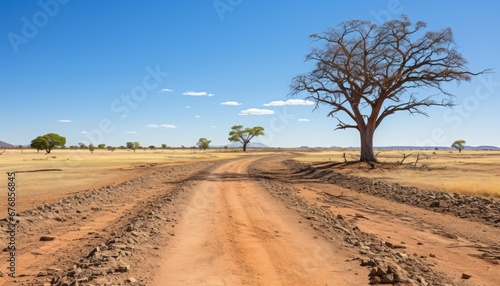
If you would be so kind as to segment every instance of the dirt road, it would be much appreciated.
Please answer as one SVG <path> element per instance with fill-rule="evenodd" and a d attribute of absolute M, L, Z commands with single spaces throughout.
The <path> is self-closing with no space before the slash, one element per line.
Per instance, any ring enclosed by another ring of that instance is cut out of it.
<path fill-rule="evenodd" d="M 320 237 L 316 231 L 302 222 L 300 215 L 286 207 L 270 195 L 265 188 L 248 176 L 247 167 L 254 159 L 246 159 L 232 162 L 221 166 L 193 187 L 193 196 L 176 231 L 175 239 L 162 255 L 164 260 L 158 270 L 154 285 L 361 285 L 366 283 L 366 277 L 358 275 L 355 262 L 345 262 L 350 258 L 354 257 L 355 253 L 347 251 L 340 251 L 339 246 Z"/>
<path fill-rule="evenodd" d="M 137 177 L 122 183 L 78 192 L 55 203 L 34 206 L 18 215 L 16 278 L 9 277 L 7 257 L 9 253 L 4 250 L 1 262 L 0 285 L 362 285 L 386 283 L 396 285 L 500 285 L 499 264 L 500 257 L 499 228 L 389 201 L 324 182 L 315 173 L 295 171 L 283 163 L 287 156 L 264 157 L 260 156 L 221 161 L 203 162 L 173 166 L 153 168 Z M 6 244 L 7 220 L 1 220 L 2 244 Z"/>

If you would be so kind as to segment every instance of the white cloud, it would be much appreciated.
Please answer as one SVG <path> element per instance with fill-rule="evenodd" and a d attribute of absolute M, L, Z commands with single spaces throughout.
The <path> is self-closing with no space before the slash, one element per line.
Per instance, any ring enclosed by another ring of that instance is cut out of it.
<path fill-rule="evenodd" d="M 71 123 L 72 121 L 73 120 L 61 119 L 63 120 L 58 120 L 59 123 Z"/>
<path fill-rule="evenodd" d="M 314 102 L 312 101 L 301 99 L 290 99 L 286 101 L 273 101 L 269 103 L 264 104 L 264 106 L 276 106 L 295 105 L 314 105 Z"/>
<path fill-rule="evenodd" d="M 80 134 L 87 134 L 89 132 L 85 131 L 81 131 Z"/>
<path fill-rule="evenodd" d="M 158 128 L 168 128 L 172 129 L 173 128 L 178 128 L 174 125 L 170 124 L 160 124 L 162 125 L 154 124 L 149 124 L 144 127 L 149 128 L 155 129 Z"/>
<path fill-rule="evenodd" d="M 130 134 L 138 134 L 138 132 L 136 131 L 128 131 L 125 133 Z"/>
<path fill-rule="evenodd" d="M 168 88 L 164 88 L 166 89 L 163 89 L 158 92 L 163 93 L 173 92 L 173 90 Z"/>
<path fill-rule="evenodd" d="M 211 128 L 216 128 L 216 126 L 214 125 L 212 125 Z"/>
<path fill-rule="evenodd" d="M 236 101 L 225 101 L 227 102 L 222 102 L 221 105 L 236 106 L 242 105 L 243 104 Z"/>
<path fill-rule="evenodd" d="M 204 91 L 199 92 L 195 91 L 186 91 L 182 94 L 188 96 L 194 96 L 199 97 L 204 96 L 208 96 L 210 97 L 215 95 L 213 93 L 209 93 Z"/>
<path fill-rule="evenodd" d="M 201 116 L 199 115 L 195 115 L 194 118 L 201 118 Z"/>
<path fill-rule="evenodd" d="M 308 122 L 311 120 L 303 118 L 299 118 L 298 121 L 301 122 Z"/>
<path fill-rule="evenodd" d="M 250 109 L 243 110 L 238 114 L 241 115 L 271 115 L 275 113 L 274 111 L 267 109 L 250 108 Z"/>
<path fill-rule="evenodd" d="M 191 108 L 191 106 L 185 106 L 186 110 L 187 109 Z"/>
<path fill-rule="evenodd" d="M 172 129 L 177 128 L 177 126 L 170 124 L 161 124 L 160 126 L 164 128 L 167 128 Z"/>

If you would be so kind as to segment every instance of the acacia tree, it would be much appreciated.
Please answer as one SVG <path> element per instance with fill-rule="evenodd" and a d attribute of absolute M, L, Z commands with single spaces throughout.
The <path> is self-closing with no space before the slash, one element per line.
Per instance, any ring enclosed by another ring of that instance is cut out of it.
<path fill-rule="evenodd" d="M 40 149 L 41 150 L 44 150 L 49 154 L 53 148 L 59 146 L 59 147 L 63 147 L 66 143 L 66 138 L 58 134 L 54 133 L 49 133 L 42 136 L 37 137 L 31 141 L 31 148 L 36 148 L 38 153 Z"/>
<path fill-rule="evenodd" d="M 133 150 L 135 154 L 137 148 L 141 148 L 140 143 L 138 142 L 126 142 L 126 147 L 130 149 L 134 149 Z"/>
<path fill-rule="evenodd" d="M 467 142 L 464 140 L 456 140 L 451 146 L 452 148 L 456 148 L 459 152 L 460 154 L 461 152 L 465 147 L 464 144 Z"/>
<path fill-rule="evenodd" d="M 259 126 L 257 126 L 250 128 L 245 128 L 244 130 L 242 125 L 235 125 L 231 127 L 231 131 L 230 131 L 228 140 L 232 142 L 240 142 L 243 146 L 243 151 L 246 152 L 247 146 L 251 139 L 255 137 L 256 136 L 263 136 L 264 134 L 264 128 Z"/>
<path fill-rule="evenodd" d="M 308 93 L 307 99 L 315 101 L 317 109 L 321 104 L 332 108 L 327 115 L 338 120 L 337 129 L 355 129 L 359 131 L 361 144 L 360 161 L 377 162 L 373 149 L 374 132 L 388 116 L 401 111 L 428 116 L 424 107 L 437 106 L 453 106 L 452 95 L 443 89 L 442 84 L 448 82 L 470 81 L 472 76 L 487 72 L 487 70 L 477 73 L 470 72 L 466 66 L 467 62 L 457 49 L 453 37 L 452 29 L 448 28 L 435 32 L 423 32 L 426 24 L 420 21 L 413 25 L 405 15 L 401 19 L 388 21 L 380 25 L 366 21 L 354 20 L 341 23 L 337 28 L 328 30 L 321 35 L 315 34 L 311 35 L 312 40 L 324 46 L 314 47 L 305 60 L 315 62 L 315 67 L 311 72 L 297 76 L 292 80 L 291 95 L 297 95 L 302 92 Z M 414 92 L 421 88 L 438 92 L 434 95 L 420 96 Z"/>
<path fill-rule="evenodd" d="M 209 146 L 212 141 L 207 139 L 208 138 L 200 138 L 197 143 L 196 143 L 198 147 L 202 150 L 206 150 Z"/>
<path fill-rule="evenodd" d="M 92 155 L 95 149 L 95 146 L 93 144 L 89 144 L 88 148 L 91 153 Z"/>

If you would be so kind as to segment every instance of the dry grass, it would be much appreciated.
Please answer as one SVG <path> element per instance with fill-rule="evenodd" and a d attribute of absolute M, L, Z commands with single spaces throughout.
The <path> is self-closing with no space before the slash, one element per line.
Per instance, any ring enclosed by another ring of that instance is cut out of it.
<path fill-rule="evenodd" d="M 105 150 L 95 150 L 93 155 L 87 150 L 55 150 L 49 155 L 31 150 L 6 149 L 0 156 L 0 189 L 6 189 L 7 183 L 6 172 L 48 169 L 58 169 L 59 171 L 17 173 L 17 197 L 18 211 L 36 204 L 53 201 L 73 192 L 119 183 L 148 171 L 148 167 L 188 163 L 203 160 L 218 160 L 255 155 L 283 153 L 291 150 L 277 149 L 264 150 L 252 149 L 247 153 L 236 150 L 212 150 L 203 151 L 188 149 L 173 149 L 139 150 L 135 152 L 128 150 L 117 150 L 113 152 Z M 381 162 L 393 164 L 382 164 L 373 170 L 364 164 L 357 164 L 336 168 L 340 172 L 382 179 L 402 184 L 467 194 L 500 197 L 500 152 L 474 151 L 465 150 L 462 154 L 446 151 L 384 151 L 378 155 Z M 359 153 L 355 150 L 308 150 L 292 150 L 301 155 L 298 160 L 309 162 L 319 162 L 330 161 L 343 162 L 342 155 L 345 151 L 348 160 L 355 160 Z M 422 160 L 413 169 L 416 153 L 427 154 L 427 158 Z M 5 208 L 7 192 L 0 192 L 0 208 Z M 415 153 L 407 158 L 404 165 L 397 164 L 403 153 L 408 154 Z"/>
<path fill-rule="evenodd" d="M 338 167 L 337 171 L 354 175 L 375 178 L 423 188 L 440 190 L 448 192 L 500 198 L 500 151 L 471 151 L 465 150 L 461 153 L 445 150 L 432 151 L 410 150 L 378 150 L 378 160 L 383 163 L 373 169 L 364 164 L 345 165 Z M 296 159 L 306 162 L 319 162 L 330 161 L 343 162 L 343 152 L 348 160 L 355 160 L 359 155 L 357 150 L 330 150 L 328 151 L 302 153 L 303 156 Z M 403 165 L 398 164 L 403 159 L 403 154 L 413 154 L 405 160 Z M 414 164 L 419 153 L 419 161 Z"/>
<path fill-rule="evenodd" d="M 246 154 L 238 150 L 216 150 L 202 151 L 190 149 L 175 149 L 137 150 L 135 154 L 132 150 L 116 150 L 112 152 L 105 150 L 95 150 L 93 154 L 86 150 L 55 150 L 47 155 L 43 152 L 38 153 L 34 150 L 6 149 L 0 156 L 0 190 L 7 187 L 7 177 L 6 172 L 21 171 L 16 174 L 17 194 L 17 202 L 18 210 L 25 209 L 34 204 L 49 202 L 56 200 L 65 195 L 82 190 L 101 187 L 110 184 L 117 184 L 136 176 L 146 171 L 148 167 L 180 164 L 204 160 L 218 160 L 251 155 L 259 153 L 250 152 Z M 6 204 L 7 191 L 0 193 L 0 209 Z M 46 170 L 50 168 L 54 171 L 32 172 L 22 172 L 36 170 Z"/>

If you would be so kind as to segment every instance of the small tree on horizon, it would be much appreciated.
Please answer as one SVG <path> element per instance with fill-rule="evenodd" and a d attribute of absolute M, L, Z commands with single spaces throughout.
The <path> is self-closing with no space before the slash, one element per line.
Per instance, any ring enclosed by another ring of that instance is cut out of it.
<path fill-rule="evenodd" d="M 95 146 L 93 144 L 89 144 L 88 148 L 91 153 L 92 155 L 95 149 Z"/>
<path fill-rule="evenodd" d="M 81 150 L 82 149 L 87 149 L 88 147 L 85 143 L 81 142 L 78 143 L 78 144 Z"/>
<path fill-rule="evenodd" d="M 228 140 L 232 142 L 238 142 L 242 144 L 243 146 L 243 152 L 246 152 L 247 146 L 249 144 L 250 140 L 257 136 L 263 136 L 264 134 L 264 128 L 259 126 L 251 127 L 253 128 L 245 128 L 244 130 L 242 125 L 235 125 L 231 127 L 231 131 L 230 131 Z"/>
<path fill-rule="evenodd" d="M 457 149 L 461 154 L 461 152 L 465 147 L 465 145 L 463 145 L 467 142 L 464 140 L 456 140 L 451 146 L 451 147 Z"/>
<path fill-rule="evenodd" d="M 196 143 L 199 148 L 199 149 L 204 150 L 206 150 L 209 146 L 212 141 L 207 139 L 208 138 L 200 138 L 197 143 Z"/>
<path fill-rule="evenodd" d="M 164 149 L 168 148 L 167 147 L 167 144 L 163 144 L 160 146 Z"/>
<path fill-rule="evenodd" d="M 106 145 L 107 144 L 100 143 L 102 144 L 98 144 L 98 149 L 104 149 Z"/>
<path fill-rule="evenodd" d="M 138 142 L 126 142 L 126 147 L 133 150 L 135 154 L 136 150 L 136 149 L 141 148 L 140 143 Z"/>

